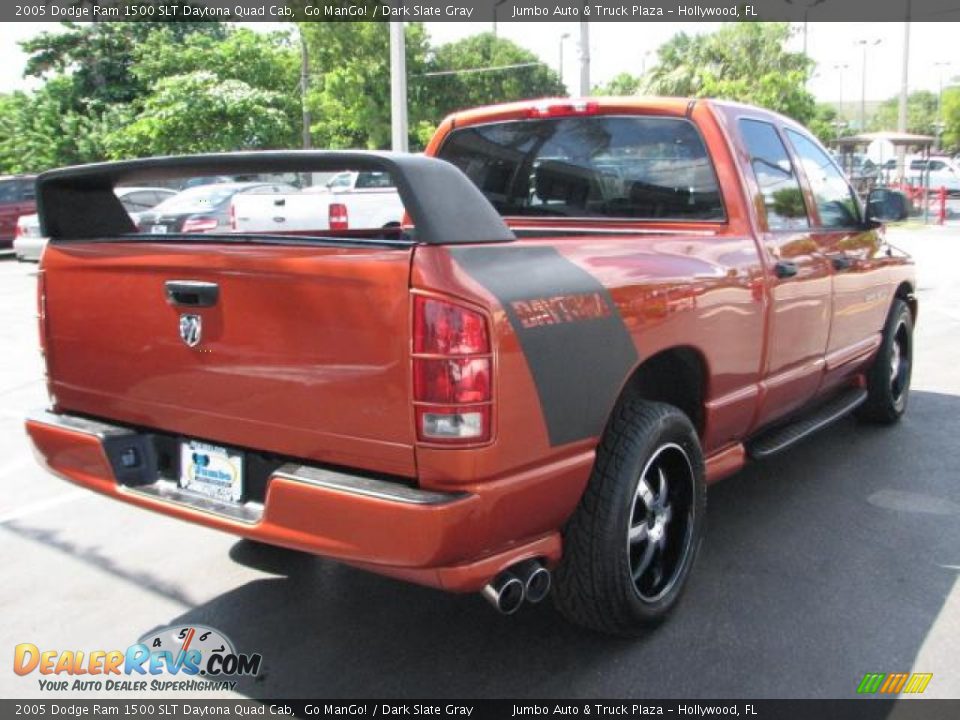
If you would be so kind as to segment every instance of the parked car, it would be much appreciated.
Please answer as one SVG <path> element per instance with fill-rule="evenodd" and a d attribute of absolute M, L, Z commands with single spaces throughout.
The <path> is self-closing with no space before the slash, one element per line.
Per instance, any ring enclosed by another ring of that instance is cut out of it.
<path fill-rule="evenodd" d="M 17 259 L 21 261 L 39 261 L 47 241 L 41 234 L 38 214 L 21 215 L 17 223 L 13 247 Z M 128 186 L 116 188 L 115 193 L 120 200 L 123 207 L 136 223 L 140 214 L 150 209 L 166 199 L 175 196 L 177 192 L 168 188 Z"/>
<path fill-rule="evenodd" d="M 284 183 L 233 182 L 206 184 L 185 190 L 140 216 L 139 229 L 143 232 L 156 234 L 177 233 L 199 233 L 230 232 L 229 210 L 231 202 L 237 194 L 252 193 L 265 195 L 296 192 L 296 187 Z"/>
<path fill-rule="evenodd" d="M 21 215 L 34 213 L 36 209 L 34 185 L 35 176 L 0 176 L 0 250 L 9 249 L 12 245 L 15 234 L 17 223 Z"/>
<path fill-rule="evenodd" d="M 960 164 L 950 158 L 944 157 L 916 158 L 910 161 L 907 172 L 907 179 L 913 184 L 922 186 L 928 184 L 931 189 L 937 189 L 944 187 L 949 192 L 953 193 L 960 192 Z"/>
<path fill-rule="evenodd" d="M 552 594 L 561 613 L 571 621 L 610 634 L 635 635 L 663 620 L 679 601 L 704 534 L 706 485 L 793 444 L 851 411 L 868 421 L 894 423 L 906 410 L 911 377 L 916 284 L 912 260 L 882 239 L 880 220 L 903 217 L 903 195 L 875 190 L 866 210 L 817 139 L 796 122 L 765 110 L 714 100 L 630 98 L 521 102 L 460 113 L 442 122 L 423 157 L 390 153 L 266 152 L 145 160 L 51 171 L 39 179 L 47 227 L 58 229 L 43 257 L 38 305 L 51 406 L 25 423 L 41 462 L 61 477 L 120 501 L 245 537 L 337 559 L 367 570 L 455 592 L 479 591 L 504 614 Z M 289 171 L 294 164 L 311 173 L 358 168 L 391 174 L 408 213 L 411 230 L 401 239 L 188 234 L 124 237 L 109 184 L 132 174 Z M 62 202 L 87 187 L 87 206 Z M 858 443 L 851 442 L 845 462 L 855 467 Z"/>
<path fill-rule="evenodd" d="M 231 228 L 238 232 L 258 232 L 275 233 L 359 229 L 380 229 L 400 226 L 404 211 L 402 201 L 389 175 L 382 172 L 351 172 L 338 174 L 324 185 L 314 186 L 296 193 L 283 195 L 239 194 L 234 197 L 229 213 Z"/>

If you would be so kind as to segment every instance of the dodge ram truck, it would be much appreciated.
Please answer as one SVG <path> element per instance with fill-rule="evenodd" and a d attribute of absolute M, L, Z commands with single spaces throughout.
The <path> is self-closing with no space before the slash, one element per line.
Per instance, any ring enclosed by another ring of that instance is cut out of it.
<path fill-rule="evenodd" d="M 39 458 L 53 473 L 117 500 L 258 541 L 332 558 L 373 572 L 454 592 L 480 592 L 505 614 L 550 595 L 566 619 L 601 632 L 632 636 L 659 622 L 674 608 L 688 579 L 703 534 L 707 485 L 791 445 L 850 411 L 872 422 L 894 423 L 907 408 L 917 310 L 913 262 L 885 241 L 881 221 L 903 218 L 902 196 L 877 190 L 862 204 L 833 161 L 808 131 L 787 118 L 754 107 L 709 100 L 609 98 L 530 101 L 459 112 L 442 122 L 423 156 L 370 152 L 263 152 L 148 159 L 54 170 L 37 179 L 43 233 L 51 238 L 38 277 L 38 322 L 51 406 L 25 421 Z M 389 236 L 333 233 L 138 234 L 111 188 L 173 176 L 297 171 L 388 172 L 405 207 L 405 222 Z"/>

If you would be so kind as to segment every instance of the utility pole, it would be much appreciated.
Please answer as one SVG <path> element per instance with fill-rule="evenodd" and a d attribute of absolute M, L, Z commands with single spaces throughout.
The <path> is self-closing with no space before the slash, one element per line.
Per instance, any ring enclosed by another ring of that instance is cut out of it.
<path fill-rule="evenodd" d="M 911 26 L 911 0 L 906 0 L 906 15 L 904 25 L 904 31 L 900 93 L 898 109 L 898 132 L 906 133 L 908 116 L 907 112 L 908 98 L 910 32 Z M 897 179 L 902 181 L 906 174 L 906 146 L 897 145 Z"/>
<path fill-rule="evenodd" d="M 559 45 L 559 56 L 558 67 L 560 84 L 563 85 L 564 67 L 564 43 L 570 36 L 570 32 L 565 32 L 560 36 Z"/>
<path fill-rule="evenodd" d="M 853 44 L 862 46 L 862 66 L 861 89 L 860 120 L 860 126 L 859 130 L 862 134 L 866 129 L 865 121 L 866 115 L 865 105 L 866 87 L 867 57 L 867 50 L 869 46 L 878 46 L 883 41 L 880 39 L 871 40 L 865 39 L 861 39 Z"/>
<path fill-rule="evenodd" d="M 301 71 L 300 82 L 302 113 L 302 145 L 304 149 L 310 149 L 312 145 L 311 130 L 312 119 L 308 104 L 309 78 L 309 60 L 308 49 L 302 26 L 300 26 L 299 30 L 301 50 Z"/>
<path fill-rule="evenodd" d="M 579 23 L 580 29 L 579 38 L 580 60 L 580 70 L 579 95 L 581 97 L 589 96 L 591 92 L 590 79 L 590 60 L 589 37 L 589 23 L 585 21 Z"/>
<path fill-rule="evenodd" d="M 408 148 L 407 97 L 407 82 L 405 60 L 405 46 L 404 25 L 403 21 L 390 21 L 390 60 L 391 82 L 391 134 L 392 138 L 391 149 L 396 152 L 407 152 Z"/>

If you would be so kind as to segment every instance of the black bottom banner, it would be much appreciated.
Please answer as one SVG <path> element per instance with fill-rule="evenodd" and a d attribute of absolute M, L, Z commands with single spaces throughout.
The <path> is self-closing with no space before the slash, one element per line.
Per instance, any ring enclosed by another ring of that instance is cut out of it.
<path fill-rule="evenodd" d="M 400 718 L 410 717 L 465 718 L 472 720 L 561 717 L 570 718 L 635 718 L 655 716 L 688 720 L 695 718 L 739 718 L 763 720 L 937 720 L 960 717 L 960 700 L 864 699 L 843 700 L 603 700 L 565 700 L 349 701 L 261 700 L 237 699 L 183 701 L 179 700 L 0 700 L 0 718 L 162 718 L 166 719 L 224 717 L 266 717 L 329 718 L 333 717 Z"/>

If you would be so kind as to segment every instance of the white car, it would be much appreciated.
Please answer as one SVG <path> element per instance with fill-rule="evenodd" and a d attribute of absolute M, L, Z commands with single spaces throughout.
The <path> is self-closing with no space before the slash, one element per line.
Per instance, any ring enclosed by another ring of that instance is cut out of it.
<path fill-rule="evenodd" d="M 948 157 L 932 157 L 928 159 L 916 158 L 910 160 L 907 172 L 907 178 L 912 184 L 923 185 L 927 182 L 926 177 L 929 173 L 929 186 L 932 192 L 942 187 L 951 193 L 960 192 L 960 163 Z"/>
<path fill-rule="evenodd" d="M 17 223 L 13 245 L 16 258 L 21 261 L 39 261 L 48 238 L 41 236 L 38 214 L 22 215 Z M 148 210 L 165 200 L 177 194 L 175 190 L 158 187 L 119 187 L 114 190 L 124 208 L 136 223 L 138 214 Z"/>
<path fill-rule="evenodd" d="M 230 209 L 230 224 L 232 232 L 269 233 L 299 233 L 356 230 L 370 230 L 398 227 L 403 219 L 404 207 L 388 173 L 364 171 L 339 173 L 323 185 L 315 186 L 290 194 L 265 195 L 252 193 L 235 196 Z"/>

